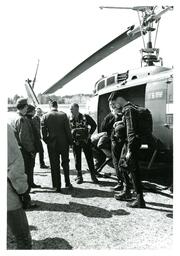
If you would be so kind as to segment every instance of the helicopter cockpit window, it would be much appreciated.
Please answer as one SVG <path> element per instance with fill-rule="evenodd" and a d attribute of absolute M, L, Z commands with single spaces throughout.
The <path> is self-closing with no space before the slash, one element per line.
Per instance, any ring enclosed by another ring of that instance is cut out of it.
<path fill-rule="evenodd" d="M 115 77 L 113 75 L 111 78 L 110 76 L 107 80 L 107 86 L 115 83 Z"/>
<path fill-rule="evenodd" d="M 105 80 L 103 80 L 99 82 L 97 88 L 97 90 L 100 90 L 104 88 L 105 86 Z"/>

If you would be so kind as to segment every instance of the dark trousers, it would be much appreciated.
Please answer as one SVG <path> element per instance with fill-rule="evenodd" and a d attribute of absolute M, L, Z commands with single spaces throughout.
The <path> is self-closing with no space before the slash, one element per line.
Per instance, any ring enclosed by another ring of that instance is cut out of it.
<path fill-rule="evenodd" d="M 41 166 L 45 165 L 44 158 L 44 151 L 42 142 L 40 139 L 39 144 L 39 160 L 40 166 Z"/>
<path fill-rule="evenodd" d="M 30 249 L 32 248 L 32 244 L 30 232 L 27 217 L 25 212 L 21 207 L 20 209 L 9 211 L 7 213 L 7 221 L 8 225 L 11 230 L 12 233 L 15 237 L 17 245 L 17 249 Z"/>
<path fill-rule="evenodd" d="M 82 143 L 79 145 L 73 143 L 73 151 L 75 162 L 75 167 L 79 175 L 81 172 L 82 163 L 81 154 L 82 150 L 83 150 L 88 166 L 89 170 L 91 174 L 95 174 L 95 170 L 94 165 L 92 151 L 91 141 L 90 140 L 86 143 Z"/>
<path fill-rule="evenodd" d="M 131 185 L 133 182 L 131 173 L 129 169 L 129 165 L 128 167 L 126 159 L 127 149 L 127 143 L 124 143 L 123 147 L 122 148 L 120 157 L 118 165 L 119 170 L 122 176 L 123 180 L 124 191 L 130 191 L 131 187 Z M 131 179 L 130 177 L 131 175 Z"/>
<path fill-rule="evenodd" d="M 116 141 L 112 141 L 111 147 L 112 155 L 112 159 L 113 163 L 116 173 L 117 178 L 118 180 L 118 184 L 121 184 L 123 182 L 123 178 L 121 170 L 121 168 L 119 168 L 119 163 L 121 155 L 122 150 L 124 143 L 124 141 L 119 141 L 121 142 Z"/>
<path fill-rule="evenodd" d="M 34 158 L 31 154 L 31 153 L 28 152 L 22 149 L 23 150 L 21 150 L 24 161 L 25 171 L 26 175 L 27 173 L 28 190 L 30 192 L 31 187 L 34 182 L 33 174 L 35 163 L 35 155 Z"/>
<path fill-rule="evenodd" d="M 60 155 L 61 157 L 61 165 L 63 169 L 65 181 L 66 186 L 69 186 L 70 182 L 69 175 L 69 146 L 67 146 L 63 149 L 61 150 L 55 146 L 51 144 L 49 144 L 47 145 L 48 149 L 48 153 L 50 162 L 51 170 L 52 183 L 53 187 L 58 188 L 62 187 L 61 186 L 61 182 L 60 165 Z"/>
<path fill-rule="evenodd" d="M 158 140 L 151 134 L 147 134 L 149 135 L 144 136 L 144 139 L 143 136 L 140 138 L 139 138 L 131 151 L 131 156 L 127 163 L 129 170 L 130 170 L 134 185 L 135 190 L 138 195 L 143 196 L 143 192 L 141 180 L 140 170 L 139 166 L 138 157 L 139 151 L 142 143 L 147 143 L 150 148 L 153 149 L 153 150 L 158 148 Z"/>
<path fill-rule="evenodd" d="M 106 156 L 102 150 L 95 146 L 92 146 L 92 152 L 94 160 L 95 171 L 96 169 L 97 171 L 99 167 L 100 168 L 101 165 L 105 162 L 106 158 Z"/>
<path fill-rule="evenodd" d="M 143 194 L 141 179 L 139 166 L 138 159 L 138 153 L 139 149 L 137 147 L 137 150 L 132 152 L 131 155 L 130 159 L 128 161 L 128 168 L 131 174 L 133 180 L 134 188 L 136 193 L 142 196 Z"/>
<path fill-rule="evenodd" d="M 137 195 L 143 196 L 143 193 L 141 179 L 139 166 L 138 157 L 139 151 L 141 144 L 140 140 L 137 140 L 136 145 L 135 144 L 132 150 L 131 148 L 131 155 L 129 159 L 127 160 L 125 159 L 126 170 L 128 170 L 130 172 L 132 179 L 135 191 Z M 124 156 L 120 158 L 122 162 L 124 157 L 126 153 L 126 152 L 124 152 Z"/>

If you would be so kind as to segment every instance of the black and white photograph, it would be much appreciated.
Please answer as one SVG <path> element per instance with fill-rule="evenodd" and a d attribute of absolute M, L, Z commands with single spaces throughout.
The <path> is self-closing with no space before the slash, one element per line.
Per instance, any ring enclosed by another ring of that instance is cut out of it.
<path fill-rule="evenodd" d="M 48 254 L 93 254 L 152 255 L 177 255 L 179 218 L 178 209 L 178 151 L 178 120 L 176 115 L 178 99 L 178 66 L 176 65 L 178 57 L 178 8 L 177 1 L 69 0 L 15 0 L 8 0 L 2 3 L 2 84 L 1 89 L 2 135 L 2 170 L 3 176 L 1 181 L 2 215 L 1 255 L 16 254 L 20 250 L 26 250 L 33 255 L 37 253 Z"/>

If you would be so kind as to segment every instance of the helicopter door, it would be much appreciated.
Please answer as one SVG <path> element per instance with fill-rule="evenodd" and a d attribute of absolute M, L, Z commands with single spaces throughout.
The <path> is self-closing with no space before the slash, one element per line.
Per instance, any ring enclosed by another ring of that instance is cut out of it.
<path fill-rule="evenodd" d="M 133 88 L 128 88 L 120 90 L 118 91 L 123 91 L 123 94 L 127 97 L 128 101 L 130 101 L 140 106 L 144 106 L 145 104 L 145 92 L 146 84 L 140 84 L 140 85 L 132 87 Z M 110 111 L 108 101 L 108 99 L 110 95 L 110 93 L 106 93 L 106 94 L 99 95 L 98 104 L 97 122 L 98 126 L 98 132 L 100 131 L 100 127 L 102 122 L 104 118 Z"/>
<path fill-rule="evenodd" d="M 98 132 L 100 132 L 101 126 L 101 124 L 105 116 L 109 113 L 110 113 L 109 105 L 108 102 L 108 98 L 110 94 L 111 93 L 106 93 L 108 94 L 101 95 L 99 96 L 98 103 L 97 119 L 97 128 Z"/>
<path fill-rule="evenodd" d="M 145 104 L 147 108 L 151 111 L 153 119 L 153 134 L 160 140 L 162 144 L 164 149 L 168 149 L 168 150 L 172 149 L 172 112 L 170 108 L 172 107 L 172 82 L 168 83 L 170 82 L 166 80 L 162 80 L 160 81 L 159 81 L 147 83 L 146 90 L 146 101 L 145 99 L 146 104 Z"/>

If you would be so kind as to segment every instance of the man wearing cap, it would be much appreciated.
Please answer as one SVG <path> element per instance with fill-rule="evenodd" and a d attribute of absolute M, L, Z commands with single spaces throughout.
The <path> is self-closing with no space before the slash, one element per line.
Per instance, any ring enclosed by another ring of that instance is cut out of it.
<path fill-rule="evenodd" d="M 30 122 L 26 116 L 27 110 L 28 108 L 27 99 L 23 98 L 19 98 L 16 103 L 17 111 L 17 117 L 11 122 L 11 126 L 13 127 L 16 138 L 18 142 L 19 148 L 20 146 L 21 152 L 24 160 L 25 170 L 26 175 L 27 173 L 28 183 L 28 189 L 24 196 L 25 208 L 33 208 L 37 206 L 36 204 L 32 204 L 31 202 L 31 198 L 29 194 L 29 193 L 31 189 L 31 180 L 32 172 L 34 165 L 34 158 L 36 150 L 35 147 L 35 139 L 33 133 L 32 127 L 30 123 Z"/>
<path fill-rule="evenodd" d="M 56 192 L 61 193 L 61 186 L 60 163 L 60 154 L 61 156 L 61 164 L 63 168 L 65 180 L 65 186 L 71 190 L 72 186 L 70 182 L 69 173 L 69 147 L 72 143 L 72 139 L 71 132 L 68 119 L 66 114 L 62 111 L 58 111 L 58 106 L 57 101 L 50 101 L 49 104 L 50 108 L 50 112 L 43 115 L 41 124 L 42 126 L 42 134 L 44 142 L 47 144 L 48 151 L 50 162 L 51 167 L 52 183 L 53 187 L 56 188 Z"/>

